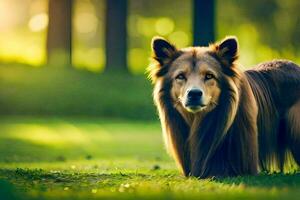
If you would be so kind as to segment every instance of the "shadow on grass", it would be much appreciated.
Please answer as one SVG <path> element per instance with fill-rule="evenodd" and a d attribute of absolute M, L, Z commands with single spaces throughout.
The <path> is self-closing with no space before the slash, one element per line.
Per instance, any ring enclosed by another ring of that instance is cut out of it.
<path fill-rule="evenodd" d="M 15 169 L 0 169 L 0 174 L 5 174 L 5 176 L 18 178 L 26 180 L 41 180 L 45 181 L 46 180 L 55 182 L 59 183 L 68 182 L 77 182 L 80 180 L 84 181 L 86 180 L 90 180 L 92 184 L 94 179 L 100 181 L 102 181 L 106 179 L 117 179 L 124 180 L 132 177 L 145 178 L 152 175 L 148 175 L 141 173 L 127 173 L 125 174 L 120 172 L 110 173 L 86 173 L 82 172 L 64 171 L 46 171 L 42 169 L 24 169 L 19 168 Z"/>
<path fill-rule="evenodd" d="M 17 187 L 23 188 L 21 190 L 29 190 L 35 187 L 40 190 L 44 190 L 54 188 L 64 188 L 66 187 L 74 189 L 79 189 L 81 190 L 85 188 L 88 189 L 100 187 L 99 186 L 100 183 L 102 189 L 108 189 L 113 187 L 118 188 L 125 182 L 130 182 L 130 180 L 134 180 L 134 181 L 151 179 L 153 176 L 149 174 L 137 173 L 123 173 L 119 172 L 107 173 L 88 173 L 69 171 L 47 171 L 40 169 L 24 169 L 19 168 L 15 169 L 0 169 L 0 179 L 5 180 L 11 183 Z M 172 174 L 167 176 L 173 176 Z"/>
<path fill-rule="evenodd" d="M 50 162 L 57 161 L 64 161 L 68 158 L 64 155 L 62 155 L 62 152 L 66 152 L 67 149 L 64 147 L 52 147 L 44 145 L 26 141 L 18 139 L 8 138 L 1 138 L 0 143 L 0 162 L 9 163 L 33 162 L 41 162 L 46 161 Z M 79 148 L 76 148 L 77 154 L 81 153 L 84 157 L 85 153 L 85 152 Z"/>
<path fill-rule="evenodd" d="M 24 199 L 20 196 L 22 195 L 18 192 L 16 190 L 14 186 L 14 185 L 9 182 L 5 180 L 1 180 L 0 178 L 0 195 L 1 199 L 8 200 Z"/>

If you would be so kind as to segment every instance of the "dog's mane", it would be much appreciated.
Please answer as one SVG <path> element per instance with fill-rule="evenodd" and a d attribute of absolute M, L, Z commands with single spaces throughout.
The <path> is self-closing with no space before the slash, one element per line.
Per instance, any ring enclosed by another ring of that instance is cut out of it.
<path fill-rule="evenodd" d="M 185 176 L 189 175 L 190 171 L 190 156 L 188 143 L 186 142 L 189 136 L 190 128 L 186 122 L 180 114 L 174 107 L 174 103 L 171 97 L 170 91 L 171 85 L 170 80 L 165 79 L 160 81 L 162 82 L 156 84 L 154 91 L 154 99 L 158 109 L 162 127 L 165 141 L 167 149 L 175 158 L 177 164 L 181 169 Z"/>
<path fill-rule="evenodd" d="M 219 104 L 215 109 L 205 115 L 202 120 L 199 121 L 199 124 L 193 124 L 193 128 L 188 124 L 180 113 L 174 106 L 175 102 L 174 103 L 171 97 L 170 90 L 172 81 L 165 77 L 160 77 L 160 83 L 156 84 L 156 87 L 154 91 L 154 98 L 158 108 L 168 149 L 174 156 L 185 175 L 191 174 L 200 177 L 205 177 L 212 173 L 218 172 L 218 174 L 232 174 L 237 173 L 242 170 L 237 168 L 236 163 L 229 163 L 230 167 L 227 165 L 228 172 L 221 172 L 221 167 L 223 170 L 225 164 L 230 160 L 234 161 L 238 159 L 232 159 L 233 156 L 245 156 L 243 152 L 235 152 L 240 155 L 228 155 L 228 150 L 224 149 L 225 145 L 220 146 L 221 142 L 223 144 L 228 135 L 234 135 L 234 131 L 231 127 L 236 120 L 236 115 L 243 115 L 247 113 L 238 113 L 241 90 L 245 90 L 245 87 L 241 88 L 241 81 L 246 81 L 242 79 L 242 74 L 234 66 L 230 72 L 231 77 L 225 76 L 221 80 L 222 89 Z M 240 140 L 238 134 L 236 134 L 225 141 L 233 145 L 239 142 L 232 140 Z M 212 168 L 214 166 L 220 166 L 220 169 Z M 218 159 L 219 164 L 216 165 L 211 163 L 217 162 Z M 241 168 L 244 165 L 239 164 Z M 248 156 L 249 152 L 245 154 Z M 240 160 L 244 158 L 239 158 Z"/>

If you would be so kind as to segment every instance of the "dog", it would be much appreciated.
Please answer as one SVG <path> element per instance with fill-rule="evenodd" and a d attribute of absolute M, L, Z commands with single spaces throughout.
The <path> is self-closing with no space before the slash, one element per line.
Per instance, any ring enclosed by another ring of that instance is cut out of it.
<path fill-rule="evenodd" d="M 259 64 L 252 69 L 242 72 L 237 65 L 238 55 L 238 42 L 236 37 L 230 36 L 221 41 L 205 47 L 191 47 L 179 49 L 163 38 L 157 37 L 152 38 L 153 62 L 148 68 L 149 76 L 154 85 L 153 97 L 160 119 L 167 151 L 172 155 L 182 172 L 186 176 L 194 176 L 199 178 L 237 176 L 244 175 L 255 175 L 261 171 L 271 171 L 275 169 L 283 171 L 289 157 L 293 157 L 295 164 L 300 165 L 300 67 L 294 63 L 286 60 L 276 60 Z"/>

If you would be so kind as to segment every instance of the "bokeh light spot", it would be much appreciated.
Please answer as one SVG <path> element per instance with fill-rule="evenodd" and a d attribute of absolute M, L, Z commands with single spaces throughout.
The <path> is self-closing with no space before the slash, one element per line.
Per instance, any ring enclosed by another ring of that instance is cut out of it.
<path fill-rule="evenodd" d="M 77 32 L 82 33 L 89 33 L 96 32 L 98 24 L 98 19 L 94 14 L 83 12 L 85 13 L 81 13 L 76 16 L 74 21 L 75 23 L 75 28 Z"/>
<path fill-rule="evenodd" d="M 159 35 L 163 35 L 164 36 L 169 34 L 173 32 L 174 30 L 175 25 L 173 20 L 169 18 L 165 18 L 164 16 L 164 18 L 160 18 L 156 21 L 155 25 L 155 29 L 156 31 Z"/>
<path fill-rule="evenodd" d="M 151 18 L 147 18 L 139 17 L 137 20 L 136 26 L 137 30 L 141 35 L 148 36 L 153 36 L 155 33 L 155 28 L 153 24 L 155 23 L 155 19 Z"/>
<path fill-rule="evenodd" d="M 30 30 L 34 32 L 38 32 L 44 30 L 48 25 L 48 15 L 45 13 L 39 13 L 39 14 L 32 16 L 29 21 L 28 26 Z"/>
<path fill-rule="evenodd" d="M 190 38 L 188 34 L 182 31 L 177 31 L 173 33 L 167 38 L 170 40 L 170 41 L 176 44 L 176 46 L 180 47 L 180 48 L 188 46 L 190 43 Z"/>
<path fill-rule="evenodd" d="M 130 49 L 129 54 L 129 62 L 130 70 L 134 73 L 139 73 L 143 72 L 149 63 L 148 61 L 148 57 L 149 57 L 147 53 L 148 52 L 141 48 L 132 48 L 134 49 Z"/>

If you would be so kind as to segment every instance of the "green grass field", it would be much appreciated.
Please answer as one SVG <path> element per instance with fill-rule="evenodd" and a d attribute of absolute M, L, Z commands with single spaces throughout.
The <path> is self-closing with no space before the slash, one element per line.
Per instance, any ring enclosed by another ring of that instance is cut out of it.
<path fill-rule="evenodd" d="M 69 66 L 60 67 L 56 66 L 42 66 L 39 68 L 34 68 L 30 66 L 13 64 L 9 65 L 4 65 L 0 64 L 0 114 L 5 116 L 10 115 L 57 116 L 75 116 L 79 117 L 86 116 L 132 119 L 153 120 L 156 113 L 152 98 L 152 87 L 149 80 L 146 79 L 146 75 L 132 75 L 118 72 L 96 73 L 75 69 Z"/>
<path fill-rule="evenodd" d="M 199 180 L 195 178 L 186 178 L 180 175 L 173 162 L 165 152 L 158 122 L 113 120 L 59 118 L 61 119 L 47 118 L 0 118 L 0 200 L 13 199 L 99 199 L 203 199 L 298 199 L 300 195 L 300 174 L 264 174 L 254 177 L 241 177 L 221 179 L 213 179 Z"/>

